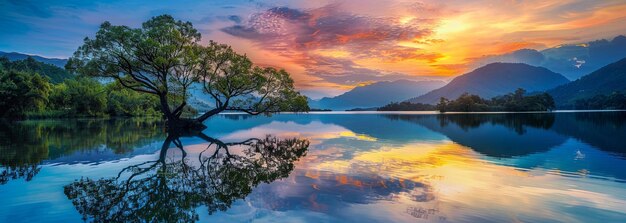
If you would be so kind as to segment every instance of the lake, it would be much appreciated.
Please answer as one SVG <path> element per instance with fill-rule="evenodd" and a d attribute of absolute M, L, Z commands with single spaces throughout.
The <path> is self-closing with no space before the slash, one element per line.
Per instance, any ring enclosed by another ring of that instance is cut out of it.
<path fill-rule="evenodd" d="M 167 135 L 160 121 L 147 119 L 30 120 L 14 123 L 0 122 L 0 222 L 115 222 L 124 221 L 303 222 L 626 222 L 626 112 L 580 112 L 465 114 L 335 112 L 331 113 L 277 114 L 269 117 L 234 114 L 219 115 L 206 121 L 208 128 L 198 135 Z"/>

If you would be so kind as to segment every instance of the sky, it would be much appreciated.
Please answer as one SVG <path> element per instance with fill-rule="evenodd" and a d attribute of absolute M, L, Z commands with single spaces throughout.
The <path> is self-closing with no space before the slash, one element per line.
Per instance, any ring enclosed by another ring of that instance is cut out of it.
<path fill-rule="evenodd" d="M 497 1 L 481 0 L 472 1 L 458 0 L 409 1 L 401 0 L 331 0 L 309 1 L 282 0 L 268 1 L 242 0 L 214 1 L 188 0 L 117 0 L 109 1 L 55 0 L 40 1 L 22 0 L 0 0 L 0 51 L 33 54 L 49 57 L 67 58 L 80 46 L 85 37 L 93 37 L 102 22 L 109 21 L 113 24 L 137 27 L 153 16 L 169 14 L 180 20 L 189 21 L 202 33 L 202 44 L 212 40 L 231 45 L 236 51 L 247 54 L 257 65 L 283 68 L 292 74 L 298 90 L 313 98 L 337 95 L 355 87 L 379 81 L 400 80 L 449 80 L 472 69 L 473 62 L 490 56 L 504 54 L 521 49 L 543 49 L 564 44 L 574 44 L 626 34 L 626 1 L 604 0 L 600 1 L 582 0 L 501 0 Z"/>

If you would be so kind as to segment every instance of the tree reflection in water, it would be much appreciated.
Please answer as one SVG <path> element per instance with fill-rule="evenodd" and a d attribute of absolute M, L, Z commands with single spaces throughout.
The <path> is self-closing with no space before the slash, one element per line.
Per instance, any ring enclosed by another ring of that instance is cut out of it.
<path fill-rule="evenodd" d="M 92 120 L 56 120 L 12 122 L 0 121 L 0 186 L 12 180 L 21 179 L 28 181 L 32 180 L 39 172 L 44 161 L 51 160 L 74 154 L 78 152 L 90 152 L 105 148 L 116 154 L 126 154 L 133 151 L 130 149 L 151 143 L 161 138 L 164 134 L 161 130 L 161 121 L 154 119 L 96 119 Z"/>
<path fill-rule="evenodd" d="M 82 178 L 64 187 L 65 193 L 85 220 L 97 222 L 190 222 L 200 219 L 196 209 L 201 206 L 205 206 L 209 214 L 228 209 L 234 201 L 245 198 L 259 183 L 268 183 L 281 178 L 287 177 L 294 168 L 294 162 L 306 154 L 309 144 L 308 140 L 294 138 L 285 140 L 270 136 L 249 139 L 241 142 L 227 143 L 202 134 L 198 136 L 209 143 L 205 150 L 194 156 L 188 156 L 178 136 L 170 134 L 163 144 L 159 159 L 127 167 L 119 172 L 118 177 L 98 179 Z M 166 156 L 171 144 L 180 149 L 183 155 L 179 159 Z"/>

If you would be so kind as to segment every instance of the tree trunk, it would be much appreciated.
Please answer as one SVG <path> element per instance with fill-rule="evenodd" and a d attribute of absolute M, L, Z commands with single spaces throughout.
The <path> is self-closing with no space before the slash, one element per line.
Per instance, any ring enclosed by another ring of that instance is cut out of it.
<path fill-rule="evenodd" d="M 162 111 L 166 119 L 168 131 L 185 132 L 191 130 L 201 130 L 207 127 L 202 124 L 202 122 L 195 119 L 185 119 L 181 118 L 175 114 L 170 110 L 167 95 L 159 95 L 160 102 Z"/>
<path fill-rule="evenodd" d="M 172 121 L 174 120 L 171 120 L 175 118 L 170 110 L 168 101 L 167 97 L 168 96 L 164 94 L 160 94 L 159 97 L 160 102 L 162 111 L 168 121 Z"/>

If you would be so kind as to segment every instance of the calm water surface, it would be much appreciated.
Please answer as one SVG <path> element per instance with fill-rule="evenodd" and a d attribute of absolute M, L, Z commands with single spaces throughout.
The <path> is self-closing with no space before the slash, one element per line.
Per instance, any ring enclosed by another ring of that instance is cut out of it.
<path fill-rule="evenodd" d="M 208 128 L 201 135 L 166 135 L 160 121 L 139 119 L 95 120 L 49 120 L 12 123 L 0 122 L 0 222 L 123 222 L 127 221 L 298 222 L 459 222 L 626 222 L 626 112 L 581 112 L 575 113 L 517 114 L 407 114 L 385 113 L 361 114 L 334 113 L 330 114 L 282 114 L 269 117 L 255 117 L 235 114 L 218 116 L 207 121 Z"/>

